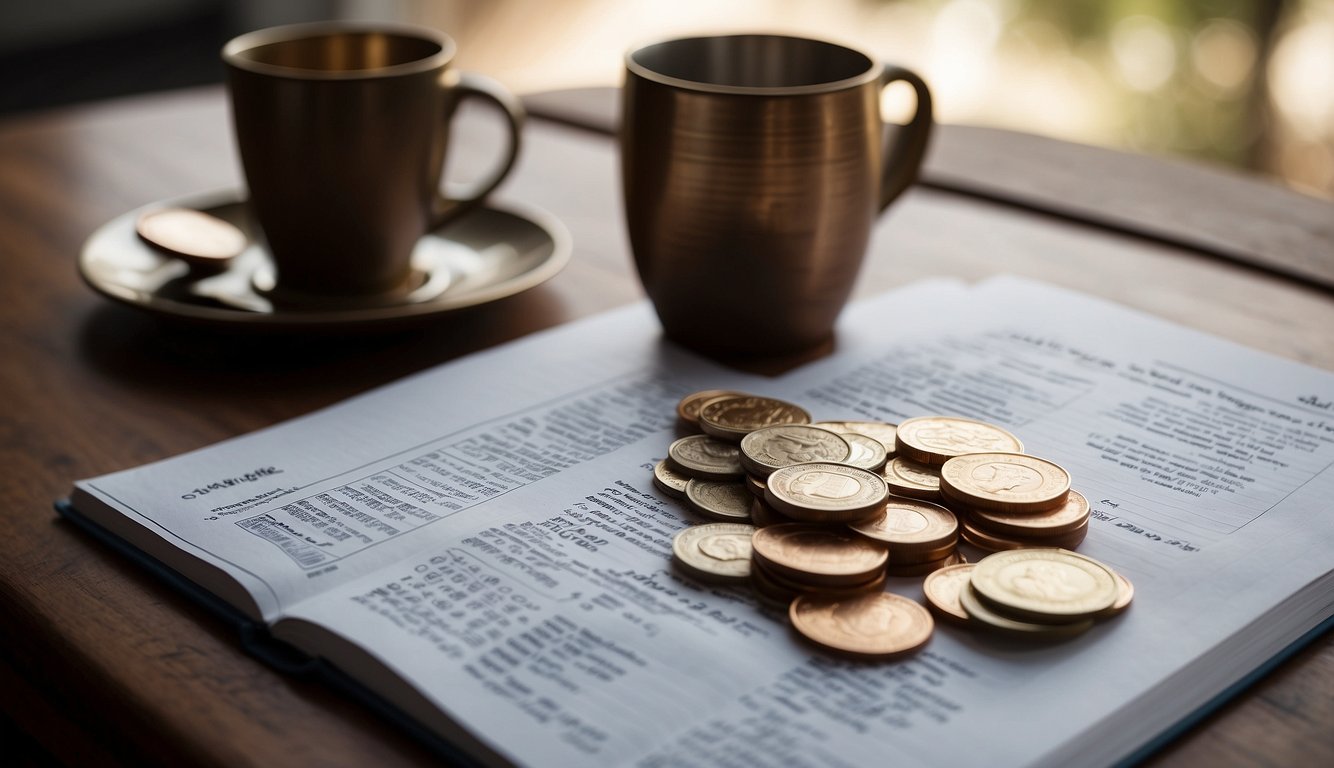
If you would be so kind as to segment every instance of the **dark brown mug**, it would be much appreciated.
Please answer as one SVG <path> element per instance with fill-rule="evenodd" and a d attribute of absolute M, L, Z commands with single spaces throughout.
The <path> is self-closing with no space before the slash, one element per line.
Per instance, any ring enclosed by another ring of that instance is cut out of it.
<path fill-rule="evenodd" d="M 327 22 L 277 27 L 244 34 L 230 41 L 223 49 L 237 143 L 249 191 L 249 203 L 269 245 L 276 273 L 277 298 L 346 300 L 410 291 L 412 251 L 421 236 L 479 204 L 505 178 L 517 156 L 523 112 L 516 99 L 491 81 L 452 69 L 455 43 L 435 30 L 399 25 Z M 450 124 L 459 104 L 470 97 L 492 101 L 505 114 L 511 141 L 496 170 L 464 199 L 448 199 L 439 192 Z"/>
<path fill-rule="evenodd" d="M 828 42 L 775 35 L 738 35 L 669 40 L 627 53 L 621 134 L 623 196 L 637 271 L 669 338 L 704 352 L 729 356 L 769 356 L 801 352 L 827 341 L 855 282 L 875 218 L 916 178 L 932 127 L 931 95 L 922 79 L 906 68 L 880 64 L 864 53 Z M 880 112 L 882 90 L 893 81 L 906 81 L 917 93 L 917 110 L 907 125 L 887 133 Z"/>

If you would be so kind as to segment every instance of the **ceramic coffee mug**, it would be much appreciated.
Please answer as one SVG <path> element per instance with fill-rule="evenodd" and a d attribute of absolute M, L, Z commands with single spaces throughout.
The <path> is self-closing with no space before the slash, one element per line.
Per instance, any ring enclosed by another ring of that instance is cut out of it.
<path fill-rule="evenodd" d="M 272 253 L 279 297 L 345 300 L 410 291 L 412 251 L 420 236 L 480 203 L 510 171 L 518 152 L 522 110 L 516 100 L 493 82 L 451 68 L 456 46 L 450 38 L 433 30 L 390 24 L 318 23 L 271 28 L 241 35 L 224 46 L 235 133 L 254 213 Z M 506 116 L 510 141 L 498 168 L 464 199 L 447 199 L 439 192 L 449 126 L 459 104 L 470 97 L 492 101 Z"/>
<path fill-rule="evenodd" d="M 636 267 L 668 337 L 699 350 L 729 356 L 767 356 L 799 352 L 827 341 L 856 279 L 874 220 L 916 177 L 932 127 L 930 93 L 921 78 L 903 67 L 882 65 L 860 51 L 822 41 L 774 35 L 740 35 L 669 40 L 627 53 L 621 140 L 624 201 Z M 914 118 L 887 138 L 880 110 L 882 89 L 900 79 L 913 87 L 918 100 Z"/>

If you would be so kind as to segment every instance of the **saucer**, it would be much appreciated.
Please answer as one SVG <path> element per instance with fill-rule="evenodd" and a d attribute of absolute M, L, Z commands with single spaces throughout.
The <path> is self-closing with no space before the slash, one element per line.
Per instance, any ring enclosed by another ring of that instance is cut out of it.
<path fill-rule="evenodd" d="M 557 274 L 569 260 L 572 245 L 566 228 L 550 214 L 528 207 L 485 205 L 421 237 L 413 254 L 415 288 L 376 301 L 354 300 L 342 304 L 329 300 L 308 304 L 275 301 L 271 259 L 239 191 L 229 190 L 164 201 L 125 213 L 102 226 L 87 239 L 79 260 L 80 274 L 94 290 L 115 301 L 165 316 L 210 324 L 260 329 L 358 326 L 407 323 L 508 297 L 539 285 Z M 136 221 L 143 211 L 164 206 L 192 208 L 230 222 L 245 232 L 251 243 L 220 271 L 193 270 L 189 264 L 145 243 L 136 232 Z"/>

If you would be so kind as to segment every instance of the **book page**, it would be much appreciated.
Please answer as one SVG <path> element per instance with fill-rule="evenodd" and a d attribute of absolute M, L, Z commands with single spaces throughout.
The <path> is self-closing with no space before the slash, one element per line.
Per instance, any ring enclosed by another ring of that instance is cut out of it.
<path fill-rule="evenodd" d="M 307 416 L 164 461 L 77 483 L 73 500 L 77 509 L 212 589 L 218 582 L 214 568 L 245 587 L 243 610 L 269 622 L 282 615 L 285 607 L 401 558 L 410 541 L 451 518 L 672 426 L 675 405 L 695 376 L 742 385 L 750 381 L 656 340 L 655 323 L 647 306 L 638 306 L 582 323 L 575 323 L 414 376 Z"/>
<path fill-rule="evenodd" d="M 764 387 L 764 379 L 730 371 L 664 342 L 647 303 L 562 327 L 422 373 L 301 418 L 156 463 L 77 483 L 73 502 L 80 511 L 258 618 L 273 622 L 292 604 L 405 557 L 423 545 L 414 542 L 459 514 L 488 514 L 488 503 L 674 426 L 676 402 L 703 380 L 718 388 L 753 389 Z M 935 300 L 963 290 L 961 284 L 941 281 L 919 285 L 913 295 L 923 311 Z M 228 589 L 233 581 L 245 591 Z"/>
<path fill-rule="evenodd" d="M 397 562 L 294 607 L 278 634 L 338 660 L 340 643 L 324 643 L 308 628 L 322 625 L 364 650 L 505 759 L 533 765 L 868 765 L 893 755 L 895 765 L 1100 765 L 1122 759 L 1334 612 L 1334 525 L 1323 512 L 1334 489 L 1334 376 L 1249 350 L 1079 295 L 1019 280 L 998 279 L 964 292 L 908 288 L 854 306 L 843 319 L 837 353 L 776 380 L 750 382 L 748 388 L 803 404 L 819 419 L 885 419 L 944 412 L 995 421 L 1018 433 L 1031 452 L 1065 465 L 1096 511 L 1081 551 L 1109 564 L 1134 582 L 1137 598 L 1128 612 L 1064 643 L 1030 644 L 939 623 L 929 646 L 909 660 L 857 662 L 815 648 L 795 637 L 782 611 L 760 603 L 746 586 L 720 587 L 685 578 L 670 565 L 670 537 L 692 520 L 651 486 L 651 469 L 674 435 L 665 427 L 451 518 Z M 683 377 L 688 390 L 737 385 L 703 369 Z M 888 589 L 920 599 L 920 579 L 889 579 Z"/>

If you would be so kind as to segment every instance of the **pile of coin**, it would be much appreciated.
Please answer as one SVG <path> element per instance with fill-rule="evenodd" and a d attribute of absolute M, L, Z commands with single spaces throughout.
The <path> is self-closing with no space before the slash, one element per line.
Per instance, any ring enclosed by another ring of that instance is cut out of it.
<path fill-rule="evenodd" d="M 956 610 L 941 612 L 945 618 L 976 624 L 987 620 L 970 616 L 961 605 L 967 581 L 973 570 L 956 547 L 960 539 L 987 551 L 1014 550 L 1025 547 L 1074 547 L 1088 530 L 1088 501 L 1070 489 L 1070 475 L 1052 462 L 1023 454 L 1023 443 L 1004 429 L 975 420 L 935 416 L 910 419 L 898 425 L 867 421 L 813 422 L 808 412 L 791 403 L 734 391 L 710 390 L 685 396 L 677 407 L 679 438 L 668 448 L 668 457 L 654 468 L 654 485 L 711 522 L 684 530 L 674 540 L 674 560 L 688 574 L 709 581 L 748 581 L 762 599 L 787 606 L 793 626 L 808 639 L 846 653 L 885 659 L 914 651 L 930 639 L 931 614 L 914 601 L 882 591 L 887 577 L 927 576 L 937 596 L 928 600 L 939 613 L 938 598 Z M 970 600 L 1008 620 L 1021 622 L 1038 612 L 1015 616 L 986 592 Z M 1043 628 L 1062 626 L 1062 622 L 1038 621 Z"/>
<path fill-rule="evenodd" d="M 958 565 L 935 571 L 926 578 L 923 589 L 928 602 L 934 612 L 945 620 L 1031 638 L 1064 638 L 1084 632 L 1098 620 L 1117 615 L 1130 605 L 1134 590 L 1130 582 L 1103 563 L 1086 556 L 1058 548 L 1025 548 L 992 553 L 975 564 Z"/>

